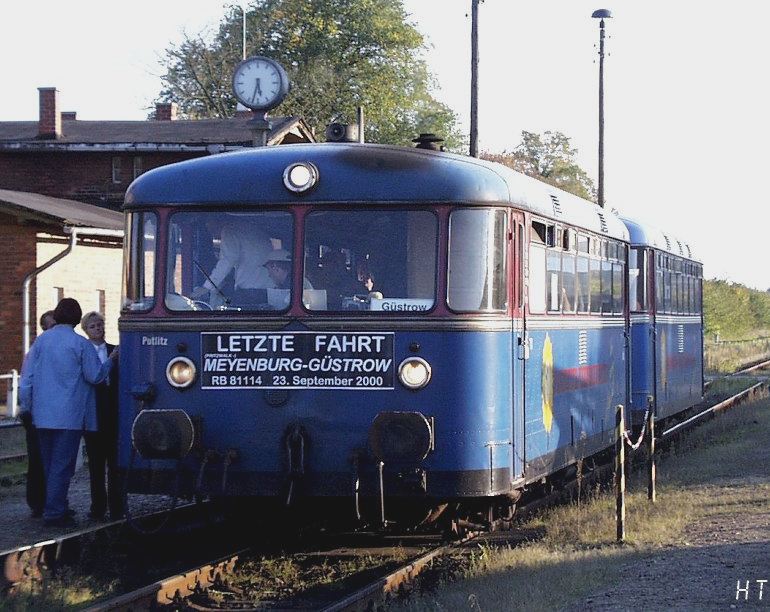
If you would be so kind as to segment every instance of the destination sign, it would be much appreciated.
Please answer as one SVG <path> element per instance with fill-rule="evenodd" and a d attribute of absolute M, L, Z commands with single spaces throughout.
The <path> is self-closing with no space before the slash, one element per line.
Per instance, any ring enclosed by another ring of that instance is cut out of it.
<path fill-rule="evenodd" d="M 393 389 L 395 367 L 393 357 L 394 334 L 390 332 L 374 333 L 267 332 L 202 332 L 201 337 L 201 389 L 327 389 L 378 390 Z"/>

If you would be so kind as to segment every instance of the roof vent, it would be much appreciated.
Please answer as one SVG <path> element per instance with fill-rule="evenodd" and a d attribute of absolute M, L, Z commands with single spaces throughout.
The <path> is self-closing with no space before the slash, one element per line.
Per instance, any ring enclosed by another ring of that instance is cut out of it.
<path fill-rule="evenodd" d="M 419 149 L 424 149 L 438 151 L 444 151 L 444 146 L 438 143 L 444 142 L 443 138 L 439 137 L 432 133 L 422 133 L 411 142 L 418 143 L 414 146 Z"/>
<path fill-rule="evenodd" d="M 687 256 L 688 258 L 692 258 L 692 253 L 690 248 L 688 244 L 685 243 L 684 246 L 687 252 Z"/>
<path fill-rule="evenodd" d="M 666 244 L 666 249 L 669 251 L 671 251 L 671 243 L 667 235 L 664 234 L 663 236 L 665 240 Z"/>
<path fill-rule="evenodd" d="M 563 213 L 558 196 L 553 194 L 549 194 L 552 201 L 554 215 L 560 216 L 564 214 Z"/>
<path fill-rule="evenodd" d="M 603 233 L 608 233 L 608 227 L 605 216 L 604 215 L 601 211 L 597 211 L 597 214 L 599 218 L 600 224 L 600 228 Z"/>
<path fill-rule="evenodd" d="M 684 255 L 684 250 L 681 242 L 677 240 L 678 250 L 680 255 Z"/>

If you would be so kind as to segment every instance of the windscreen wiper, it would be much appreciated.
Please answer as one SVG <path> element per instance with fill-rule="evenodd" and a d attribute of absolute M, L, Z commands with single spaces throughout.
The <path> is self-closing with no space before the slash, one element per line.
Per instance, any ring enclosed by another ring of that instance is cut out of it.
<path fill-rule="evenodd" d="M 231 300 L 227 297 L 211 278 L 204 268 L 199 264 L 197 260 L 193 260 L 194 264 L 211 284 L 212 286 L 219 294 L 223 298 L 223 302 L 225 306 L 229 305 Z"/>

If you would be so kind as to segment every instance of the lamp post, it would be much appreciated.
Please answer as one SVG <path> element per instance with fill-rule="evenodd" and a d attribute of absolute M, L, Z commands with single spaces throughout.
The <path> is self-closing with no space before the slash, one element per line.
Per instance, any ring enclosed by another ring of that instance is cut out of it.
<path fill-rule="evenodd" d="M 599 54 L 599 133 L 598 156 L 598 179 L 597 200 L 600 207 L 604 208 L 604 54 L 605 26 L 604 19 L 613 17 L 611 13 L 608 9 L 600 9 L 592 12 L 592 18 L 596 18 L 600 19 Z"/>
<path fill-rule="evenodd" d="M 478 16 L 479 0 L 472 0 L 471 5 L 471 88 L 470 115 L 470 156 L 474 157 L 478 157 L 478 70 L 479 66 L 478 45 Z"/>

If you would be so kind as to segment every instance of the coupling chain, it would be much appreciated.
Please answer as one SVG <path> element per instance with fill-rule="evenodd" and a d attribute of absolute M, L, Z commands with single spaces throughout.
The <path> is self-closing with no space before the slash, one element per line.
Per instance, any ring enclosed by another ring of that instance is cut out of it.
<path fill-rule="evenodd" d="M 636 442 L 632 442 L 629 436 L 628 430 L 623 430 L 623 437 L 625 441 L 633 451 L 636 451 L 640 446 L 645 437 L 647 424 L 649 416 L 649 407 L 645 413 L 644 417 L 643 426 Z"/>

